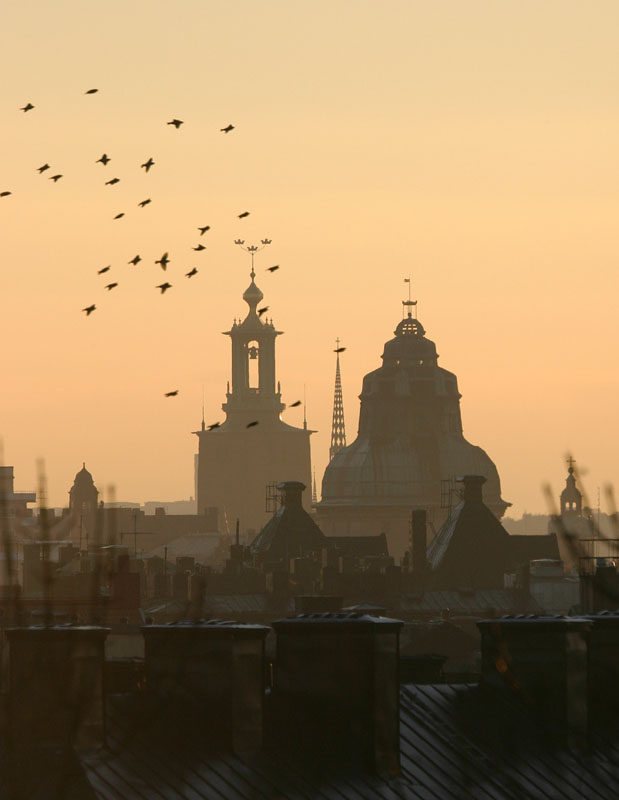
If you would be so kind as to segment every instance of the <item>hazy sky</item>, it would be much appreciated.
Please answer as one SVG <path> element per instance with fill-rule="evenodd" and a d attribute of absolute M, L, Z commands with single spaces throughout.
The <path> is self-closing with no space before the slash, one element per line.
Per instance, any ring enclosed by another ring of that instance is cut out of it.
<path fill-rule="evenodd" d="M 540 484 L 562 488 L 566 453 L 573 452 L 594 501 L 598 486 L 619 482 L 617 472 L 619 161 L 619 5 L 615 0 L 441 1 L 288 0 L 64 1 L 3 0 L 0 21 L 0 190 L 14 193 L 0 200 L 3 387 L 0 396 L 0 427 L 6 463 L 15 464 L 17 489 L 35 487 L 37 457 L 45 458 L 51 503 L 64 504 L 75 473 L 85 460 L 101 491 L 114 484 L 118 500 L 181 499 L 193 494 L 193 457 L 204 389 L 207 423 L 219 420 L 229 371 L 229 340 L 220 334 L 247 309 L 240 296 L 248 284 L 248 260 L 232 241 L 272 238 L 273 244 L 258 260 L 258 281 L 278 329 L 278 372 L 285 402 L 307 395 L 313 459 L 319 483 L 328 460 L 336 335 L 347 346 L 342 371 L 348 440 L 355 439 L 362 376 L 379 365 L 382 349 L 400 318 L 405 276 L 411 275 L 421 321 L 440 352 L 440 364 L 458 375 L 465 436 L 495 460 L 513 514 L 546 510 Z M 195 253 L 199 225 L 210 224 L 205 252 Z M 165 274 L 153 262 L 166 250 L 172 260 Z M 286 421 L 301 425 L 302 408 L 285 411 Z M 157 164 L 148 175 L 138 167 L 151 155 Z M 174 285 L 163 297 L 154 287 L 164 279 Z M 179 131 L 164 123 L 175 116 L 186 121 Z M 88 318 L 79 310 L 92 302 L 98 309 Z M 112 159 L 107 167 L 94 163 L 105 151 Z M 183 275 L 195 264 L 200 273 L 188 281 Z M 144 260 L 136 267 L 126 264 L 138 252 Z M 165 400 L 163 392 L 179 388 L 179 397 Z M 237 128 L 226 136 L 218 130 L 230 122 Z M 52 169 L 40 176 L 35 169 L 48 161 Z M 272 275 L 263 269 L 276 262 L 282 269 Z"/>

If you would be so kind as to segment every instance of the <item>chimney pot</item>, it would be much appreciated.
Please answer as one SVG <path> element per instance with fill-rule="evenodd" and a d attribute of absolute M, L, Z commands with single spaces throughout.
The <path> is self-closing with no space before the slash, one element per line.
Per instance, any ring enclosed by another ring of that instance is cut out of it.
<path fill-rule="evenodd" d="M 466 502 L 482 502 L 482 489 L 483 485 L 486 481 L 485 477 L 481 475 L 465 475 L 457 480 L 464 485 L 463 496 L 463 500 Z"/>
<path fill-rule="evenodd" d="M 282 504 L 285 506 L 296 506 L 300 507 L 302 504 L 302 494 L 306 487 L 302 482 L 296 481 L 288 481 L 277 484 L 277 488 L 282 494 Z"/>

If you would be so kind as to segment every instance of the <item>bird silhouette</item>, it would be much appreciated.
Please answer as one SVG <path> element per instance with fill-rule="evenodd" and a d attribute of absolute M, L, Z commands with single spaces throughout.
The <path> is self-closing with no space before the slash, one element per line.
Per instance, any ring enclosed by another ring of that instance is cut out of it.
<path fill-rule="evenodd" d="M 155 261 L 155 264 L 157 264 L 161 265 L 161 268 L 165 271 L 167 267 L 168 262 L 169 263 L 168 253 L 167 251 L 162 255 L 161 259 Z"/>
<path fill-rule="evenodd" d="M 199 232 L 200 230 L 200 235 L 202 235 L 209 230 L 210 230 L 210 226 L 206 225 L 208 226 L 200 227 L 198 227 Z"/>
<path fill-rule="evenodd" d="M 29 103 L 27 103 L 26 106 L 22 107 L 20 110 L 24 111 L 22 112 L 27 112 L 35 108 L 33 104 Z"/>
<path fill-rule="evenodd" d="M 51 178 L 48 178 L 56 183 L 59 179 L 63 177 L 63 175 L 61 174 L 57 174 L 49 177 Z"/>
<path fill-rule="evenodd" d="M 86 314 L 86 316 L 89 316 L 96 308 L 96 306 L 97 305 L 93 304 L 89 306 L 82 309 Z"/>
<path fill-rule="evenodd" d="M 128 264 L 131 264 L 136 265 L 142 260 L 140 255 L 138 253 L 133 259 L 128 262 Z"/>
<path fill-rule="evenodd" d="M 336 349 L 332 352 L 338 353 L 341 353 L 345 351 L 346 349 L 346 347 L 341 347 Z"/>
<path fill-rule="evenodd" d="M 120 179 L 116 177 L 106 182 L 105 181 L 105 185 L 114 185 L 120 181 Z"/>
<path fill-rule="evenodd" d="M 8 196 L 12 194 L 12 192 L 8 191 L 2 191 L 4 192 L 0 192 L 0 197 L 4 197 Z"/>
<path fill-rule="evenodd" d="M 250 212 L 246 211 L 238 215 L 239 220 L 240 219 L 249 216 Z"/>
<path fill-rule="evenodd" d="M 207 248 L 204 245 L 200 244 L 198 244 L 198 245 L 192 248 L 195 251 L 201 251 Z"/>
<path fill-rule="evenodd" d="M 138 203 L 138 206 L 142 208 L 152 202 L 150 198 L 148 198 Z"/>
<path fill-rule="evenodd" d="M 167 282 L 164 283 L 155 287 L 156 288 L 160 288 L 161 290 L 161 294 L 164 294 L 169 288 L 173 288 L 171 284 Z"/>
<path fill-rule="evenodd" d="M 267 271 L 272 272 L 273 272 L 279 269 L 280 268 L 279 265 L 275 265 L 268 268 L 267 267 Z"/>
<path fill-rule="evenodd" d="M 36 170 L 41 174 L 45 171 L 50 168 L 50 165 L 46 163 L 40 167 Z"/>
<path fill-rule="evenodd" d="M 145 163 L 141 164 L 141 168 L 144 168 L 147 173 L 149 170 L 155 163 L 151 156 Z"/>
<path fill-rule="evenodd" d="M 105 167 L 111 159 L 105 152 L 95 163 L 102 163 Z"/>
<path fill-rule="evenodd" d="M 227 133 L 233 130 L 234 130 L 234 126 L 232 124 L 228 124 L 225 128 L 220 129 L 221 132 Z"/>
<path fill-rule="evenodd" d="M 108 291 L 118 286 L 118 284 L 117 282 L 113 282 L 105 286 L 105 287 Z"/>
<path fill-rule="evenodd" d="M 301 405 L 303 401 L 299 400 L 292 403 L 290 407 L 297 407 Z"/>
<path fill-rule="evenodd" d="M 110 265 L 107 266 L 99 270 L 97 274 L 103 274 L 110 270 Z"/>
<path fill-rule="evenodd" d="M 198 272 L 197 268 L 193 267 L 187 274 L 186 272 L 186 277 L 190 278 Z"/>
<path fill-rule="evenodd" d="M 221 423 L 217 422 L 207 426 L 208 430 L 213 430 L 220 427 Z"/>
<path fill-rule="evenodd" d="M 260 317 L 269 310 L 269 307 L 267 306 L 260 309 L 258 309 L 258 316 Z"/>
<path fill-rule="evenodd" d="M 98 89 L 94 88 L 92 89 L 90 89 L 85 92 L 86 95 L 90 95 L 98 92 Z"/>
<path fill-rule="evenodd" d="M 163 395 L 166 397 L 173 397 L 178 395 L 179 391 L 180 390 L 175 390 L 167 392 Z"/>
<path fill-rule="evenodd" d="M 178 119 L 174 119 L 166 123 L 169 125 L 173 125 L 178 131 L 179 127 L 183 124 L 183 121 Z"/>
<path fill-rule="evenodd" d="M 257 426 L 259 423 L 259 421 L 251 421 L 253 422 L 249 422 L 246 426 L 246 428 L 249 428 Z"/>
<path fill-rule="evenodd" d="M 114 220 L 119 219 L 125 216 L 124 212 L 122 212 L 118 214 L 113 218 Z"/>

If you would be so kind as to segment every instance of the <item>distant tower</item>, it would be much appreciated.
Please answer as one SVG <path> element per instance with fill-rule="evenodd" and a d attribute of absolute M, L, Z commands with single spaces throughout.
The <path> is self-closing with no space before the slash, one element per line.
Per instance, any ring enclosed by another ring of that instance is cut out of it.
<path fill-rule="evenodd" d="M 69 505 L 72 512 L 76 514 L 89 515 L 94 515 L 97 509 L 98 501 L 98 491 L 95 485 L 91 474 L 85 467 L 85 463 L 83 463 L 83 468 L 76 474 L 74 483 L 69 492 L 70 497 L 70 501 Z"/>
<path fill-rule="evenodd" d="M 207 507 L 218 507 L 221 520 L 240 520 L 241 530 L 258 532 L 268 520 L 265 501 L 267 485 L 295 480 L 310 486 L 311 472 L 309 439 L 312 431 L 306 428 L 297 428 L 282 421 L 280 416 L 286 405 L 282 403 L 279 383 L 276 379 L 275 340 L 281 333 L 258 307 L 264 295 L 255 282 L 254 255 L 261 248 L 251 246 L 242 248 L 251 254 L 251 283 L 242 296 L 249 309 L 244 321 L 235 320 L 230 330 L 223 333 L 231 339 L 232 361 L 232 380 L 222 406 L 227 418 L 220 426 L 209 430 L 206 426 L 195 432 L 199 439 L 197 501 L 199 514 L 204 514 Z M 236 244 L 243 246 L 243 240 L 236 240 Z M 262 246 L 268 244 L 270 240 L 262 240 Z M 309 509 L 309 497 L 305 501 Z"/>
<path fill-rule="evenodd" d="M 336 340 L 336 367 L 334 397 L 331 440 L 331 444 L 329 452 L 330 460 L 346 446 L 346 439 L 343 400 L 340 369 L 339 350 L 340 341 L 338 337 Z"/>
<path fill-rule="evenodd" d="M 564 521 L 568 521 L 582 516 L 582 494 L 576 487 L 576 480 L 574 476 L 574 459 L 570 456 L 567 461 L 569 465 L 568 472 L 568 476 L 566 480 L 566 487 L 562 492 L 560 496 L 560 513 Z"/>

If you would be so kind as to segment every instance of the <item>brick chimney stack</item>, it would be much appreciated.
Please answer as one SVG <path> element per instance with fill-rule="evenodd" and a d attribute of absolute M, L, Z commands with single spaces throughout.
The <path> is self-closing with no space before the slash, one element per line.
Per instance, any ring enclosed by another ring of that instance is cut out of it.
<path fill-rule="evenodd" d="M 482 489 L 483 485 L 486 481 L 486 477 L 479 475 L 466 475 L 458 480 L 463 484 L 463 500 L 466 502 L 482 502 Z"/>
<path fill-rule="evenodd" d="M 484 620 L 477 623 L 481 636 L 482 664 L 481 684 L 505 690 L 521 699 L 539 717 L 540 725 L 547 727 L 548 734 L 566 740 L 569 745 L 580 745 L 588 729 L 587 677 L 587 650 L 589 633 L 592 623 L 582 618 L 556 616 L 514 615 L 492 620 Z"/>
<path fill-rule="evenodd" d="M 264 640 L 270 628 L 259 625 L 212 620 L 146 626 L 142 628 L 145 640 L 145 670 L 147 687 L 160 710 L 185 731 L 197 730 L 212 733 L 215 744 L 228 746 L 237 754 L 256 752 L 262 748 L 264 692 Z"/>
<path fill-rule="evenodd" d="M 12 745 L 19 750 L 34 745 L 74 745 L 84 747 L 104 746 L 105 740 L 103 677 L 104 667 L 104 643 L 109 629 L 99 627 L 57 626 L 47 627 L 13 628 L 6 631 L 9 644 L 9 691 L 8 696 L 9 732 Z"/>
<path fill-rule="evenodd" d="M 277 484 L 277 488 L 282 494 L 282 506 L 291 506 L 302 507 L 302 494 L 306 487 L 302 482 L 294 481 L 288 481 Z"/>
<path fill-rule="evenodd" d="M 339 613 L 307 614 L 280 620 L 272 623 L 277 635 L 276 671 L 273 692 L 273 737 L 278 747 L 292 747 L 294 751 L 314 753 L 322 762 L 335 757 L 339 762 L 361 762 L 378 773 L 399 774 L 399 634 L 403 623 L 393 619 L 343 612 Z"/>

